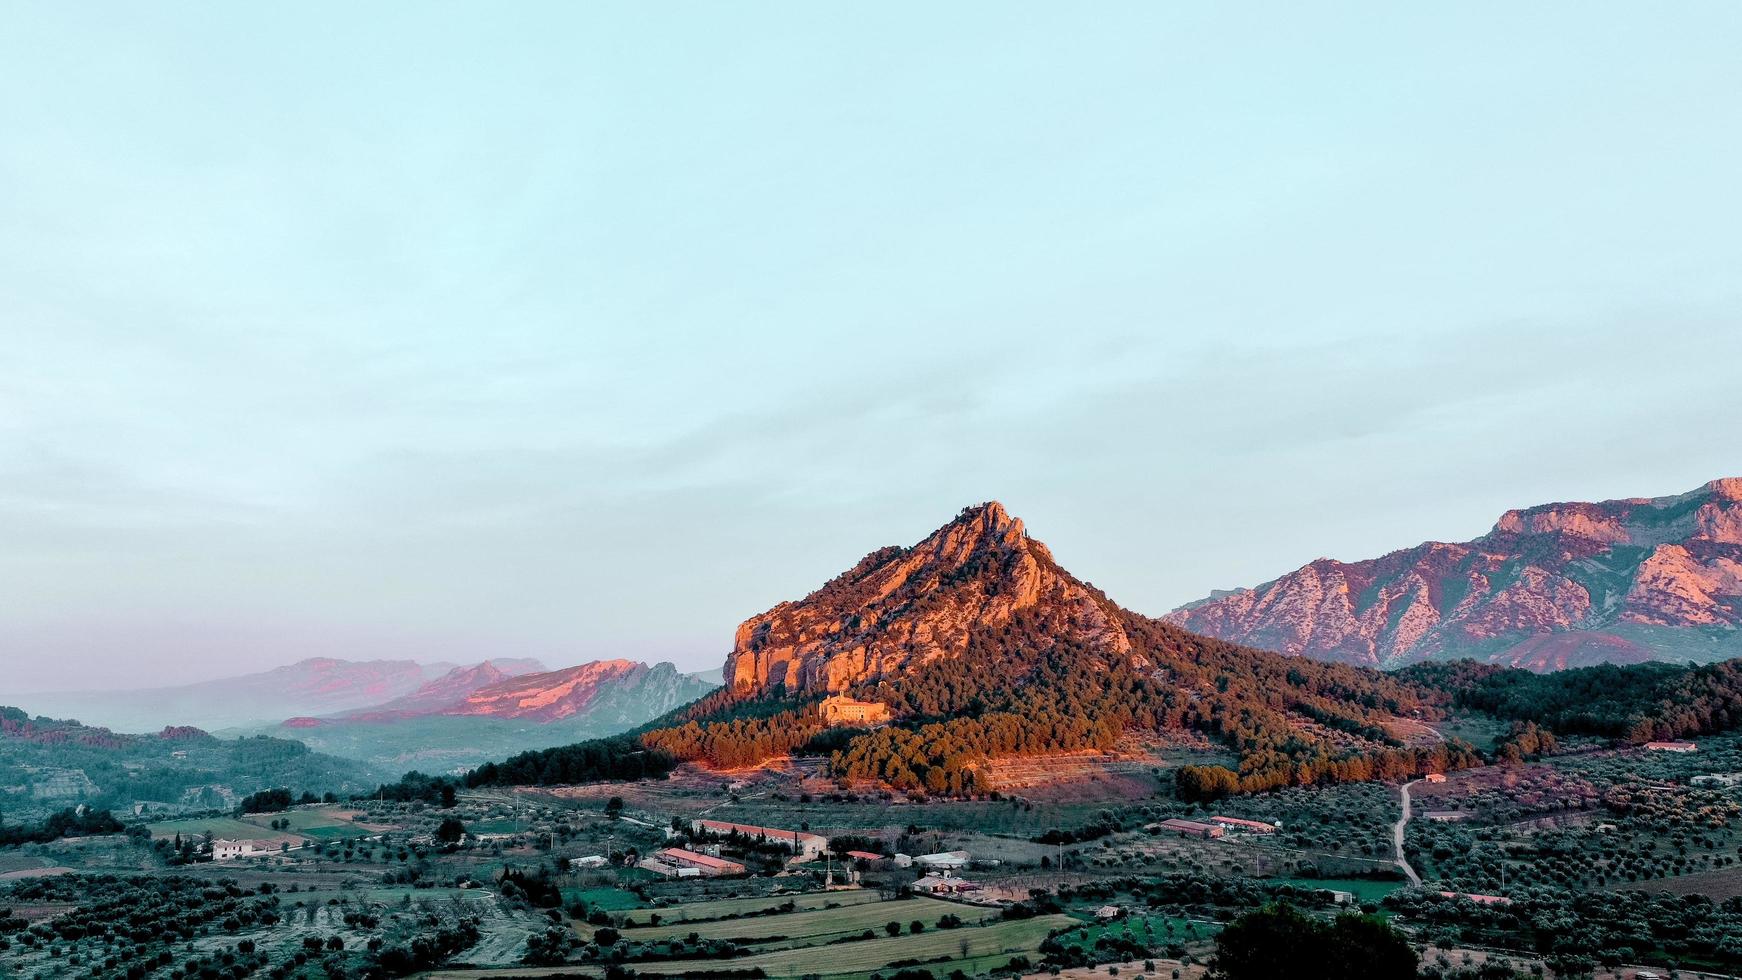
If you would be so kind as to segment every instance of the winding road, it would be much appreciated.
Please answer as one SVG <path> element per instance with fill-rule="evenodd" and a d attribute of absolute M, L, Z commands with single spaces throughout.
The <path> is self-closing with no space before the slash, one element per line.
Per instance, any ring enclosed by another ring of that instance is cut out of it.
<path fill-rule="evenodd" d="M 1395 862 L 1414 886 L 1419 887 L 1423 884 L 1418 874 L 1407 861 L 1404 854 L 1403 843 L 1405 828 L 1411 816 L 1410 788 L 1417 780 L 1412 780 L 1402 785 L 1400 794 L 1401 804 L 1401 812 L 1399 820 L 1394 824 L 1393 830 Z"/>

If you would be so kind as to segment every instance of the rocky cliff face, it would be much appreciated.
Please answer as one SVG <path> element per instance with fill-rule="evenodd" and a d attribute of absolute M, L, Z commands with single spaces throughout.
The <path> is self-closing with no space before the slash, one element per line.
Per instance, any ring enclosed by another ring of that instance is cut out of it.
<path fill-rule="evenodd" d="M 1742 656 L 1742 478 L 1717 480 L 1693 492 L 1672 497 L 1547 505 L 1506 512 L 1488 535 L 1467 543 L 1432 542 L 1367 561 L 1348 563 L 1322 559 L 1263 586 L 1220 594 L 1173 612 L 1166 619 L 1193 631 L 1256 647 L 1364 665 L 1392 667 L 1429 659 L 1466 656 L 1541 670 L 1610 662 Z"/>
<path fill-rule="evenodd" d="M 1131 644 L 1116 607 L 1058 568 L 1045 546 L 1027 537 L 1022 523 L 994 502 L 964 510 L 957 518 L 911 548 L 889 547 L 874 552 L 803 600 L 784 603 L 741 624 L 724 669 L 724 681 L 736 691 L 783 685 L 789 690 L 842 690 L 849 686 L 965 651 L 970 633 L 1007 624 L 1019 611 L 1034 610 L 1059 623 L 1065 634 L 1116 655 L 1130 652 Z"/>

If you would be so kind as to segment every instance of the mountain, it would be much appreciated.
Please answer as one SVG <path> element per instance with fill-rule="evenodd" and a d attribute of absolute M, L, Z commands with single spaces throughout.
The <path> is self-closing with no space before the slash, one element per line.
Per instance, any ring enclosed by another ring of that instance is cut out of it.
<path fill-rule="evenodd" d="M 1375 559 L 1350 563 L 1322 559 L 1256 588 L 1220 593 L 1175 611 L 1166 619 L 1185 628 L 1229 641 L 1326 660 L 1389 668 L 1425 661 L 1465 657 L 1541 671 L 1607 662 L 1633 663 L 1651 660 L 1712 661 L 1742 655 L 1742 478 L 1728 478 L 1678 496 L 1545 505 L 1506 512 L 1488 534 L 1467 543 L 1430 542 Z"/>
<path fill-rule="evenodd" d="M 386 767 L 444 769 L 463 767 L 506 754 L 614 734 L 636 727 L 699 698 L 717 687 L 662 663 L 653 665 L 621 659 L 592 662 L 559 670 L 525 672 L 521 664 L 492 661 L 452 671 L 403 696 L 379 704 L 322 717 L 303 716 L 289 719 L 270 733 L 303 740 L 317 750 Z"/>
<path fill-rule="evenodd" d="M 137 690 L 48 693 L 30 695 L 36 709 L 124 730 L 142 730 L 184 724 L 220 729 L 282 719 L 290 715 L 316 715 L 334 713 L 377 704 L 409 694 L 453 666 L 449 664 L 424 665 L 412 660 L 352 661 L 325 657 L 308 659 L 266 671 L 171 687 Z M 528 662 L 528 669 L 543 669 L 535 662 Z"/>
<path fill-rule="evenodd" d="M 732 769 L 791 753 L 827 754 L 829 771 L 842 781 L 874 780 L 904 791 L 956 795 L 986 792 L 997 784 L 987 764 L 996 758 L 1110 749 L 1129 733 L 1175 731 L 1192 740 L 1212 738 L 1241 760 L 1241 771 L 1195 766 L 1188 779 L 1206 778 L 1221 791 L 1442 770 L 1474 758 L 1468 747 L 1453 743 L 1407 744 L 1392 734 L 1403 718 L 1432 717 L 1446 701 L 1431 691 L 1375 671 L 1308 661 L 1210 639 L 1125 609 L 1068 571 L 997 502 L 971 507 L 912 547 L 880 548 L 805 598 L 752 617 L 739 628 L 723 671 L 729 685 L 639 736 L 656 757 Z M 478 782 L 570 778 L 605 771 L 614 748 L 595 743 L 480 768 Z"/>
<path fill-rule="evenodd" d="M 523 675 L 544 672 L 544 666 L 536 660 L 485 660 L 475 665 L 457 667 L 405 695 L 380 704 L 343 712 L 338 717 L 361 720 L 389 720 L 396 717 L 414 717 L 444 713 L 462 703 L 474 693 Z M 312 723 L 320 719 L 306 719 Z M 292 719 L 293 724 L 303 719 Z"/>
<path fill-rule="evenodd" d="M 1121 655 L 1132 648 L 1121 621 L 1123 612 L 1061 570 L 1043 544 L 1028 538 L 1022 521 L 1010 516 L 1001 504 L 993 502 L 968 510 L 912 548 L 888 547 L 871 553 L 852 568 L 798 602 L 786 602 L 741 624 L 722 673 L 734 690 L 761 689 L 780 684 L 790 691 L 837 690 L 964 653 L 974 632 L 1005 627 L 1020 611 L 1043 610 L 1060 622 L 1065 637 Z"/>

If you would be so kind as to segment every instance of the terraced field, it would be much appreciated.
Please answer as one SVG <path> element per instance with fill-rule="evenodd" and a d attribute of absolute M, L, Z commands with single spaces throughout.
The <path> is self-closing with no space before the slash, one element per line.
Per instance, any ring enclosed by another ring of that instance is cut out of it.
<path fill-rule="evenodd" d="M 986 926 L 928 930 L 922 933 L 829 945 L 824 951 L 807 945 L 728 960 L 731 969 L 763 969 L 770 978 L 815 975 L 826 977 L 854 976 L 876 971 L 896 961 L 926 961 L 941 957 L 950 960 L 941 967 L 946 972 L 967 961 L 975 961 L 966 973 L 1021 954 L 1034 958 L 1040 944 L 1052 929 L 1075 924 L 1076 920 L 1064 915 L 1047 915 L 1025 920 L 1003 921 Z M 632 964 L 638 974 L 677 975 L 693 970 L 720 969 L 721 960 L 678 960 Z M 779 915 L 761 919 L 770 934 L 780 934 Z"/>

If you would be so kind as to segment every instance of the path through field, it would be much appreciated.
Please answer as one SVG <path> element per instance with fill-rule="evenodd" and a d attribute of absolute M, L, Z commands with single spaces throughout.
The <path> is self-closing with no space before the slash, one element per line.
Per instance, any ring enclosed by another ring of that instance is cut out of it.
<path fill-rule="evenodd" d="M 1411 817 L 1410 787 L 1417 781 L 1412 780 L 1402 785 L 1400 794 L 1401 806 L 1400 818 L 1393 827 L 1395 858 L 1396 863 L 1414 886 L 1419 887 L 1423 884 L 1421 878 L 1405 858 L 1403 844 L 1405 828 Z"/>

